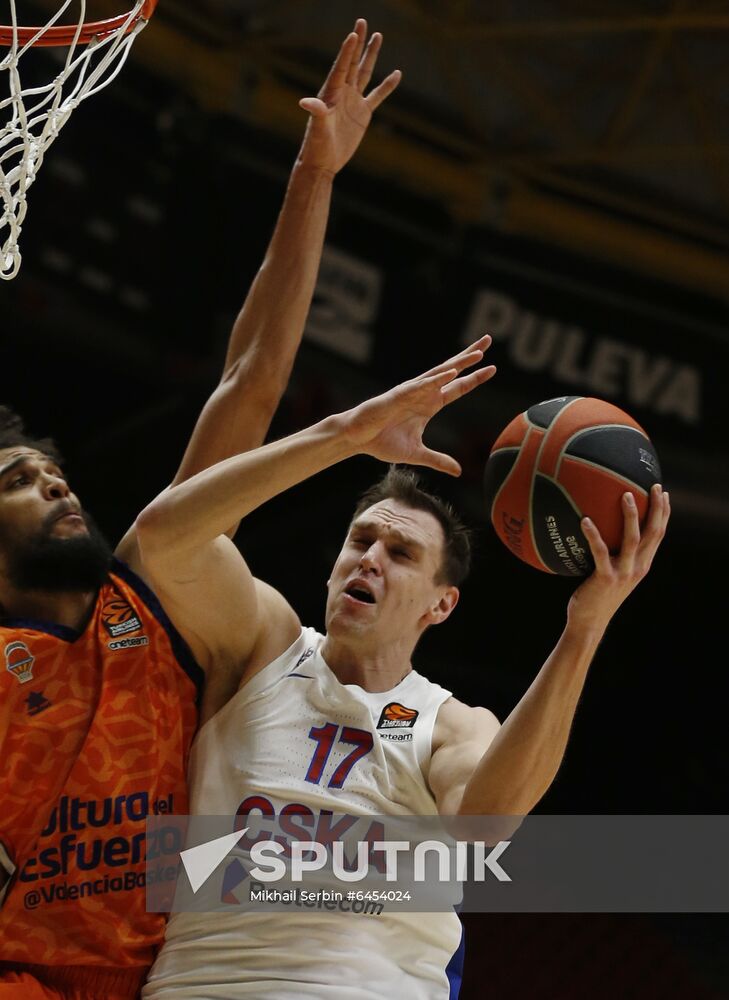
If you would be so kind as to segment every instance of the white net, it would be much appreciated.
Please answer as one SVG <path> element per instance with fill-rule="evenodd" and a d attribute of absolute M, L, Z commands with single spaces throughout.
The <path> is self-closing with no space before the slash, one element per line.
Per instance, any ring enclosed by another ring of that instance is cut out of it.
<path fill-rule="evenodd" d="M 0 128 L 0 195 L 2 199 L 2 216 L 0 220 L 0 277 L 7 280 L 16 277 L 21 263 L 19 244 L 23 222 L 27 211 L 27 194 L 41 166 L 46 152 L 78 104 L 110 84 L 120 71 L 138 34 L 148 22 L 140 17 L 144 9 L 149 7 L 148 0 L 139 0 L 128 14 L 114 20 L 120 24 L 102 29 L 85 44 L 86 0 L 80 0 L 78 21 L 69 30 L 64 46 L 66 50 L 61 69 L 51 82 L 38 86 L 22 86 L 20 60 L 34 45 L 59 44 L 48 40 L 74 0 L 66 0 L 47 24 L 39 28 L 26 40 L 26 32 L 18 26 L 15 0 L 10 0 L 11 22 L 8 33 L 6 53 L 0 62 L 0 70 L 7 74 L 9 96 L 0 101 L 0 106 L 5 122 Z"/>

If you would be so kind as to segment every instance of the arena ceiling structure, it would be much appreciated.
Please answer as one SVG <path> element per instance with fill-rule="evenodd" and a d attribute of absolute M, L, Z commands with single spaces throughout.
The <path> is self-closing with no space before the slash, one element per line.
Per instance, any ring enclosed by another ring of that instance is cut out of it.
<path fill-rule="evenodd" d="M 386 34 L 385 65 L 394 59 L 406 74 L 398 98 L 382 116 L 390 140 L 381 140 L 365 163 L 371 172 L 440 200 L 454 218 L 553 243 L 725 300 L 729 295 L 729 69 L 726 58 L 729 13 L 722 2 L 626 2 L 457 0 L 446 4 L 427 0 L 379 0 L 366 4 L 370 24 Z M 204 0 L 196 5 L 167 0 L 161 4 L 153 32 L 144 40 L 146 53 L 210 107 L 236 112 L 256 126 L 263 123 L 297 136 L 301 121 L 287 93 L 316 87 L 345 26 L 364 12 L 360 3 L 301 0 Z"/>

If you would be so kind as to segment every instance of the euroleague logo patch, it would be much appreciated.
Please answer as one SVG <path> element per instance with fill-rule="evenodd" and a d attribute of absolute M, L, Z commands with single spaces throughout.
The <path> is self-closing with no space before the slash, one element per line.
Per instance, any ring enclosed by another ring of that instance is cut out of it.
<path fill-rule="evenodd" d="M 118 596 L 107 601 L 103 606 L 101 612 L 101 617 L 104 627 L 112 638 L 116 638 L 140 630 L 142 626 L 131 605 L 125 600 Z"/>
<path fill-rule="evenodd" d="M 418 710 L 408 708 L 397 702 L 391 702 L 383 708 L 379 721 L 376 729 L 393 730 L 411 729 L 414 726 L 419 714 Z"/>
<path fill-rule="evenodd" d="M 28 682 L 33 678 L 32 669 L 35 659 L 26 644 L 19 641 L 15 641 L 6 645 L 4 652 L 6 664 L 6 669 L 14 675 L 21 684 Z"/>

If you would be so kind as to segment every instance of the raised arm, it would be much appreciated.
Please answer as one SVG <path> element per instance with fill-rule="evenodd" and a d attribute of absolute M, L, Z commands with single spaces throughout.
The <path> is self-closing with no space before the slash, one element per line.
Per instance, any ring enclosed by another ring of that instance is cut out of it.
<path fill-rule="evenodd" d="M 637 510 L 629 492 L 623 496 L 624 534 L 620 555 L 611 557 L 594 524 L 586 518 L 582 523 L 595 561 L 595 572 L 577 588 L 568 605 L 567 624 L 556 646 L 527 691 L 499 730 L 495 719 L 481 709 L 450 706 L 436 725 L 430 780 L 441 814 L 521 816 L 528 814 L 549 788 L 562 761 L 575 712 L 591 661 L 613 615 L 647 573 L 664 534 L 670 513 L 669 495 L 657 485 L 653 488 L 648 520 L 641 537 Z"/>
<path fill-rule="evenodd" d="M 310 115 L 302 145 L 293 168 L 281 212 L 262 265 L 253 282 L 232 331 L 221 379 L 202 411 L 172 485 L 176 484 L 228 457 L 262 444 L 287 382 L 300 343 L 319 268 L 335 175 L 351 159 L 367 130 L 374 111 L 398 85 L 401 74 L 396 70 L 366 94 L 383 39 L 377 32 L 367 41 L 367 22 L 360 18 L 345 40 L 318 97 L 304 98 L 299 104 Z M 140 570 L 133 528 L 119 546 L 118 555 Z M 238 523 L 234 520 L 225 530 L 232 535 Z"/>
<path fill-rule="evenodd" d="M 254 659 L 266 637 L 280 629 L 290 642 L 296 631 L 296 617 L 280 595 L 253 579 L 240 553 L 224 534 L 226 528 L 274 496 L 335 463 L 360 452 L 387 461 L 425 465 L 457 476 L 461 469 L 452 457 L 431 450 L 422 441 L 423 430 L 436 412 L 488 380 L 496 370 L 491 366 L 461 374 L 481 360 L 490 340 L 488 336 L 440 366 L 346 412 L 327 418 L 310 428 L 256 450 L 229 458 L 161 494 L 137 519 L 137 530 L 144 566 L 167 611 L 192 648 L 203 668 L 219 661 L 240 663 Z M 266 648 L 270 658 L 285 650 L 288 641 L 277 650 Z"/>
<path fill-rule="evenodd" d="M 355 153 L 370 124 L 373 112 L 399 84 L 400 72 L 395 70 L 365 96 L 382 43 L 382 34 L 374 33 L 367 42 L 367 21 L 358 18 L 354 30 L 345 39 L 330 72 L 317 97 L 301 99 L 300 105 L 310 116 L 299 153 L 292 171 L 281 212 L 264 260 L 233 327 L 221 382 L 204 408 L 173 483 L 177 483 L 231 455 L 259 446 L 263 441 L 290 374 L 310 306 L 320 262 L 331 199 L 333 179 Z"/>

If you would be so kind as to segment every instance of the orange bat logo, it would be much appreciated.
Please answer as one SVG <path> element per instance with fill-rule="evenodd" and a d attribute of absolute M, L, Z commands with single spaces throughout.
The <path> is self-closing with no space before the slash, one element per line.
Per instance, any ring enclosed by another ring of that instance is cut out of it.
<path fill-rule="evenodd" d="M 397 702 L 391 702 L 383 708 L 377 727 L 379 729 L 402 728 L 412 728 L 419 714 L 417 710 L 405 706 Z"/>

